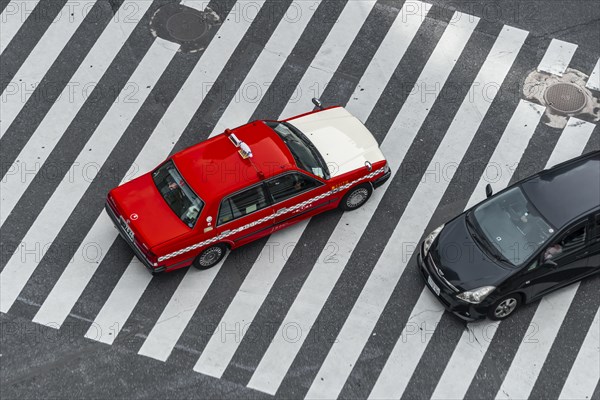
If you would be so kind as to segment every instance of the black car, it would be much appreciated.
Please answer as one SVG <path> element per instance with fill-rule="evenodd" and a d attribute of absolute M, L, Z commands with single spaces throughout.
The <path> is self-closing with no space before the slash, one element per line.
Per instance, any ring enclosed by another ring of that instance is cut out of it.
<path fill-rule="evenodd" d="M 600 151 L 596 151 L 555 166 L 523 180 L 492 196 L 491 185 L 486 186 L 487 199 L 430 233 L 421 244 L 417 258 L 419 269 L 429 288 L 444 305 L 446 309 L 465 320 L 471 321 L 487 317 L 496 320 L 506 319 L 522 304 L 532 302 L 553 291 L 600 272 Z"/>

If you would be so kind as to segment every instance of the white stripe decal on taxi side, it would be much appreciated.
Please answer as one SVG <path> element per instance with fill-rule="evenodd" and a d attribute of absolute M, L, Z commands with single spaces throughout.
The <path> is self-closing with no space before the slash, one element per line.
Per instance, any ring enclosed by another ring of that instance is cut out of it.
<path fill-rule="evenodd" d="M 257 220 L 235 229 L 226 231 L 217 236 L 203 241 L 179 250 L 158 258 L 158 261 L 163 261 L 185 253 L 216 242 L 243 231 L 283 215 L 290 213 L 310 204 L 344 190 L 358 183 L 376 176 L 380 173 L 384 172 L 385 168 L 381 168 L 379 169 L 348 183 L 324 193 L 297 204 L 291 207 L 278 210 L 277 212 L 268 216 Z"/>

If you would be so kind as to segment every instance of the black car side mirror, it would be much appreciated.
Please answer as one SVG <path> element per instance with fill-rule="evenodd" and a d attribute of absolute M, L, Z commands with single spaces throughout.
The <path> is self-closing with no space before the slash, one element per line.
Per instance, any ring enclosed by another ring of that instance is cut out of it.
<path fill-rule="evenodd" d="M 493 195 L 493 190 L 490 184 L 488 183 L 485 188 L 486 194 L 487 199 Z"/>

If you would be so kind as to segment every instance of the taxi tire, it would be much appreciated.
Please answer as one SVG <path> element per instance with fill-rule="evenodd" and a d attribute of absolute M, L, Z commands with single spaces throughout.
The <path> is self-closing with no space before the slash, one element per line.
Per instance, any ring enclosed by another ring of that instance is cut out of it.
<path fill-rule="evenodd" d="M 223 258 L 227 252 L 228 248 L 225 244 L 219 243 L 207 248 L 199 254 L 194 260 L 192 264 L 194 267 L 200 270 L 206 270 L 214 266 L 220 262 Z"/>
<path fill-rule="evenodd" d="M 498 321 L 506 319 L 513 315 L 518 310 L 522 303 L 522 295 L 518 293 L 514 293 L 504 296 L 498 300 L 489 308 L 488 313 L 488 317 L 492 320 Z M 511 310 L 506 315 L 500 316 L 496 314 L 496 310 L 502 303 L 506 308 Z"/>
<path fill-rule="evenodd" d="M 342 210 L 346 211 L 350 211 L 355 210 L 359 208 L 367 202 L 371 196 L 373 190 L 371 185 L 367 183 L 352 187 L 343 197 L 340 202 L 339 206 Z M 358 195 L 363 195 L 365 198 L 358 203 L 353 205 L 351 200 L 352 196 L 356 196 Z"/>

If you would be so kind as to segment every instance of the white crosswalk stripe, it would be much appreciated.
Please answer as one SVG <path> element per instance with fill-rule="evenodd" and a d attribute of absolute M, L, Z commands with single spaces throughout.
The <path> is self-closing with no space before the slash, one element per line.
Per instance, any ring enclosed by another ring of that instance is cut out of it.
<path fill-rule="evenodd" d="M 559 396 L 559 400 L 578 399 L 591 399 L 594 391 L 599 382 L 600 372 L 600 308 L 596 313 L 595 317 L 586 336 L 583 344 L 579 350 L 577 357 Z"/>
<path fill-rule="evenodd" d="M 437 13 L 442 7 L 415 0 L 404 1 L 401 7 L 374 0 L 350 1 L 335 7 L 336 18 L 318 38 L 306 31 L 326 17 L 331 5 L 320 1 L 291 1 L 275 22 L 271 1 L 241 0 L 232 5 L 203 51 L 192 62 L 177 44 L 150 36 L 128 81 L 136 83 L 136 102 L 115 101 L 98 119 L 67 174 L 47 194 L 37 175 L 67 144 L 63 138 L 73 121 L 85 120 L 90 92 L 73 98 L 65 87 L 22 146 L 14 162 L 0 183 L 2 244 L 12 241 L 7 224 L 34 203 L 33 195 L 45 196 L 34 217 L 18 231 L 20 245 L 3 259 L 0 274 L 0 312 L 14 314 L 33 307 L 32 322 L 65 331 L 73 321 L 84 325 L 85 339 L 131 353 L 127 334 L 143 339 L 133 352 L 171 365 L 181 363 L 179 350 L 189 353 L 193 371 L 281 397 L 339 398 L 360 378 L 363 398 L 402 398 L 423 383 L 423 366 L 438 356 L 433 350 L 446 321 L 444 307 L 426 287 L 410 294 L 407 323 L 393 328 L 394 336 L 383 343 L 378 329 L 395 308 L 407 305 L 392 303 L 398 283 L 404 283 L 412 249 L 398 243 L 417 243 L 435 214 L 443 211 L 441 200 L 453 187 L 458 168 L 482 167 L 469 185 L 465 210 L 483 200 L 488 182 L 496 192 L 506 187 L 535 150 L 552 167 L 597 146 L 597 124 L 584 115 L 570 116 L 562 132 L 546 126 L 544 105 L 516 99 L 505 108 L 506 93 L 496 90 L 516 81 L 514 71 L 540 71 L 561 77 L 572 64 L 583 65 L 592 94 L 600 89 L 600 62 L 594 57 L 577 57 L 588 49 L 559 39 L 542 39 L 537 66 L 530 62 L 532 50 L 524 45 L 529 32 L 505 25 L 491 38 L 483 19 L 457 11 L 451 16 Z M 342 92 L 340 103 L 369 126 L 385 126 L 386 132 L 376 132 L 390 167 L 393 184 L 377 189 L 364 206 L 335 220 L 304 221 L 271 235 L 256 260 L 244 264 L 243 278 L 233 283 L 225 300 L 206 297 L 221 287 L 235 262 L 231 254 L 210 270 L 189 269 L 158 300 L 149 295 L 171 275 L 154 278 L 129 251 L 124 252 L 110 217 L 99 209 L 78 231 L 81 235 L 71 259 L 54 266 L 46 249 L 63 249 L 57 241 L 91 195 L 106 196 L 93 185 L 125 149 L 123 139 L 146 113 L 158 105 L 165 113 L 143 134 L 131 168 L 121 183 L 146 173 L 167 157 L 179 139 L 187 139 L 190 121 L 203 120 L 199 109 L 222 114 L 204 119 L 213 123 L 209 137 L 245 123 L 273 102 L 264 94 L 282 95 L 275 90 L 290 70 L 297 87 L 282 102 L 280 120 L 311 110 L 310 98 Z M 564 330 L 577 329 L 566 325 L 568 310 L 582 305 L 580 293 L 590 287 L 576 283 L 541 299 L 530 322 L 538 327 L 535 342 L 511 343 L 501 376 L 490 395 L 498 399 L 529 398 L 547 377 Z M 19 90 L 31 93 L 50 71 L 63 51 L 77 48 L 81 24 L 99 22 L 86 17 L 97 4 L 95 0 L 68 1 L 34 46 L 2 94 L 0 136 L 12 137 L 27 108 Z M 437 382 L 427 382 L 433 399 L 461 398 L 472 392 L 482 395 L 477 384 L 490 380 L 477 372 L 486 364 L 504 323 L 485 321 L 469 323 L 462 335 L 451 340 Z M 120 7 L 136 13 L 109 18 L 70 80 L 97 83 L 103 78 L 126 43 L 136 42 L 143 15 L 152 15 L 161 3 L 142 0 L 125 0 Z M 553 387 L 560 399 L 590 398 L 598 386 L 600 310 L 585 314 L 589 327 L 570 371 L 562 370 L 563 388 Z M 449 80 L 470 56 L 480 63 L 466 98 L 460 98 L 439 141 L 423 158 L 409 150 L 430 121 L 438 117 Z M 427 169 L 413 193 L 406 193 L 406 207 L 388 239 L 366 237 L 386 196 L 395 195 L 403 164 L 426 161 Z M 20 31 L 36 8 L 46 6 L 38 0 L 8 0 L 0 17 L 0 54 L 25 40 Z M 326 315 L 335 305 L 337 290 L 351 278 L 346 270 L 360 266 L 360 246 L 364 240 L 379 240 L 378 260 L 356 290 L 355 303 L 340 305 L 340 315 Z M 317 257 L 297 275 L 289 258 L 296 244 L 312 245 L 306 233 L 321 223 L 330 224 L 328 242 L 337 244 L 333 264 L 329 247 L 314 249 Z M 409 72 L 416 82 L 393 114 L 380 105 L 396 101 L 394 89 L 403 84 L 402 67 L 420 52 L 420 69 Z M 180 61 L 188 68 L 166 103 L 159 90 Z M 239 68 L 242 79 L 234 83 L 237 92 L 225 95 L 205 89 L 238 74 L 229 67 Z M 264 331 L 257 324 L 272 317 L 278 324 L 272 336 L 259 338 L 257 348 L 247 332 Z M 114 285 L 97 280 L 112 266 L 113 255 L 125 269 Z M 270 24 L 258 51 L 239 44 L 257 45 L 257 14 Z M 478 135 L 487 122 L 508 121 L 503 131 Z M 476 145 L 487 147 L 488 162 L 466 158 Z M 181 0 L 181 4 L 201 12 L 212 2 L 204 0 Z M 323 350 L 318 364 L 306 359 L 315 349 L 312 337 Z M 491 47 L 488 53 L 473 54 L 485 35 Z M 448 166 L 442 179 L 428 179 L 438 165 Z M 340 323 L 327 326 L 324 339 L 317 322 L 331 318 Z M 283 292 L 287 309 L 268 310 Z M 348 63 L 361 57 L 360 73 L 348 72 Z M 212 332 L 193 330 L 208 316 Z M 32 302 L 33 288 L 42 286 L 46 292 Z M 311 60 L 299 60 L 297 52 L 309 49 Z M 387 29 L 371 42 L 367 36 L 375 29 Z M 40 280 L 42 271 L 56 267 L 47 281 Z M 291 325 L 297 334 L 291 341 L 285 331 Z M 101 304 L 85 304 L 90 297 L 104 299 Z M 376 358 L 372 374 L 361 373 Z M 245 61 L 248 53 L 253 54 L 248 65 L 231 65 Z M 483 141 L 489 134 L 495 135 L 493 145 Z M 520 89 L 510 88 L 510 95 L 521 95 Z M 208 315 L 217 301 L 219 312 Z M 377 18 L 391 12 L 385 23 Z M 427 26 L 436 26 L 437 33 L 428 32 Z M 282 243 L 294 245 L 282 252 Z"/>
<path fill-rule="evenodd" d="M 168 154 L 169 149 L 163 143 L 174 143 L 183 131 L 203 100 L 198 94 L 196 86 L 197 82 L 214 82 L 231 55 L 251 24 L 252 19 L 242 19 L 241 23 L 234 23 L 233 19 L 226 19 L 219 31 L 219 40 L 213 40 L 171 104 L 150 138 L 136 159 L 133 165 L 138 165 L 141 174 L 153 168 L 154 160 L 164 159 Z M 115 326 L 114 335 L 104 340 L 113 342 L 143 293 L 143 289 L 128 295 L 128 287 L 138 284 L 145 287 L 151 281 L 145 279 L 138 274 L 124 274 L 94 322 L 104 331 L 109 331 L 110 327 Z M 114 230 L 111 223 L 107 222 L 103 213 L 98 219 L 90 232 L 96 228 L 103 232 L 110 231 L 113 241 L 118 235 Z M 96 241 L 95 236 L 88 234 L 83 243 Z M 261 6 L 265 3 L 260 1 L 253 4 Z M 129 264 L 128 268 L 137 267 Z M 94 331 L 87 334 L 94 335 Z"/>
<path fill-rule="evenodd" d="M 497 330 L 499 322 L 486 321 L 470 324 L 468 332 L 463 333 L 455 350 L 440 380 L 432 397 L 436 399 L 442 399 L 451 396 L 464 397 L 472 378 L 475 374 Z M 580 155 L 589 137 L 584 135 L 575 139 L 575 143 L 571 143 L 573 130 L 578 128 L 579 123 L 570 123 L 563 132 L 548 161 L 546 167 L 548 168 L 556 164 Z M 548 326 L 544 333 L 551 335 L 560 325 L 544 323 L 540 326 Z M 474 201 L 473 197 L 478 196 L 476 191 L 468 204 L 476 204 L 481 198 Z M 560 301 L 569 303 L 568 294 L 564 294 Z M 460 371 L 461 378 L 457 382 L 456 371 Z M 532 367 L 538 371 L 534 375 L 534 379 L 539 371 L 540 366 Z M 535 380 L 527 383 L 532 386 L 526 390 L 531 390 Z M 504 188 L 510 179 L 510 174 L 505 183 Z M 569 141 L 569 145 L 559 145 Z M 553 295 L 561 295 L 560 291 Z M 561 315 L 559 310 L 557 315 Z"/>
<path fill-rule="evenodd" d="M 531 322 L 535 326 L 547 326 L 539 331 L 533 343 L 523 342 L 519 348 L 511 366 L 496 397 L 500 399 L 513 398 L 527 398 L 536 380 L 563 320 L 580 284 L 576 283 L 564 289 L 548 295 L 542 299 Z M 565 160 L 581 154 L 591 135 L 596 125 L 571 117 L 556 146 L 560 150 L 553 152 L 545 167 L 549 168 Z"/>
<path fill-rule="evenodd" d="M 63 90 L 60 96 L 46 115 L 14 162 L 12 172 L 8 172 L 0 184 L 0 188 L 2 200 L 2 209 L 0 215 L 0 223 L 3 224 L 46 160 L 49 156 L 72 121 L 94 90 L 83 91 L 75 90 L 71 85 L 67 85 Z M 136 24 L 127 19 L 112 19 L 106 28 L 71 79 L 82 87 L 91 84 L 96 84 L 110 65 L 112 61 L 135 28 Z M 2 135 L 17 116 L 24 103 L 15 99 L 2 108 Z M 142 17 L 149 6 L 149 2 L 143 0 L 133 1 L 127 0 L 136 6 L 136 22 Z M 26 85 L 37 84 L 41 79 L 40 74 L 31 73 L 23 79 Z M 64 15 L 61 19 L 69 20 Z M 80 10 L 76 15 L 82 14 Z"/>
<path fill-rule="evenodd" d="M 6 48 L 31 14 L 39 2 L 39 0 L 11 0 L 8 4 L 0 16 L 0 54 L 3 53 Z"/>
<path fill-rule="evenodd" d="M 297 87 L 293 97 L 288 103 L 281 115 L 282 118 L 287 118 L 304 113 L 310 97 L 320 97 L 328 83 L 340 64 L 367 17 L 377 2 L 373 0 L 348 2 L 343 10 L 336 23 L 323 43 Z"/>
<path fill-rule="evenodd" d="M 4 135 L 12 122 L 24 104 L 22 97 L 25 91 L 32 91 L 40 81 L 85 18 L 87 13 L 96 1 L 85 0 L 78 2 L 68 1 L 48 29 L 1 95 L 3 104 L 2 121 L 0 128 L 0 138 Z M 14 97 L 9 99 L 9 95 Z"/>
<path fill-rule="evenodd" d="M 541 71 L 561 76 L 566 70 L 577 48 L 574 44 L 555 39 L 553 39 L 538 67 L 538 71 Z"/>
<path fill-rule="evenodd" d="M 375 212 L 383 194 L 375 190 L 369 202 L 351 214 L 346 214 L 342 217 L 330 239 L 340 247 L 337 253 L 338 263 L 325 263 L 326 257 L 322 253 L 281 325 L 289 323 L 299 324 L 303 332 L 308 333 L 343 270 L 371 217 Z M 391 180 L 397 172 L 408 147 L 402 144 L 413 142 L 435 99 L 433 96 L 427 96 L 424 103 L 420 91 L 413 91 L 408 97 L 383 142 L 381 148 L 385 155 L 394 151 L 395 157 L 387 157 L 392 173 Z M 276 336 L 261 361 L 250 381 L 248 386 L 269 393 L 275 393 L 306 338 L 305 333 L 299 340 L 292 342 L 287 341 L 280 335 Z M 455 58 L 448 58 L 446 48 L 452 47 L 457 54 L 461 52 L 477 22 L 472 20 L 468 25 L 449 25 L 418 79 L 417 83 L 421 88 L 429 82 L 438 82 L 442 87 L 452 69 L 447 65 L 452 65 Z"/>
<path fill-rule="evenodd" d="M 220 376 L 224 371 L 226 364 L 223 355 L 225 348 L 229 349 L 229 355 L 233 357 L 233 351 L 238 347 L 241 337 L 234 340 L 221 341 L 216 334 L 203 352 L 194 369 L 215 376 Z M 243 315 L 245 323 L 249 322 L 245 319 L 255 314 L 271 286 L 265 285 L 262 296 L 256 295 L 251 302 L 243 296 L 236 297 L 227 312 L 236 315 Z M 294 243 L 298 242 L 307 224 L 301 224 L 287 231 L 279 232 L 273 235 L 272 240 L 278 243 Z M 389 58 L 384 62 L 380 60 L 379 65 L 391 64 L 387 67 L 388 75 L 378 75 L 377 78 L 372 74 L 364 76 L 363 85 L 377 84 L 376 80 L 391 75 L 397 62 L 408 45 L 408 41 L 398 49 L 397 55 L 398 59 Z M 422 19 L 419 15 L 411 18 L 411 24 L 401 32 L 397 29 L 390 32 L 390 37 L 396 38 L 414 35 Z M 372 109 L 376 101 L 371 98 L 354 97 L 348 102 L 347 106 L 350 110 L 363 108 Z M 279 273 L 285 264 L 285 259 L 282 254 L 278 253 L 278 258 L 269 263 L 270 267 L 269 271 Z M 259 274 L 260 278 L 270 282 L 274 281 L 277 275 L 273 276 L 271 280 L 263 276 L 262 265 L 257 261 L 250 272 Z M 222 330 L 224 326 L 235 324 L 238 320 L 226 314 L 220 325 Z M 242 294 L 248 292 L 243 286 L 237 294 Z M 402 11 L 396 20 L 404 20 L 404 15 Z M 234 304 L 238 307 L 233 308 Z"/>
<path fill-rule="evenodd" d="M 443 179 L 434 181 L 423 179 L 414 193 L 388 243 L 363 289 L 355 305 L 338 336 L 338 341 L 332 347 L 306 397 L 328 398 L 338 395 L 363 347 L 366 343 L 406 264 L 403 260 L 403 243 L 416 243 L 424 230 L 428 221 L 422 215 L 432 215 L 456 169 L 451 168 Z M 467 149 L 466 144 L 470 143 L 491 104 L 495 95 L 488 97 L 478 90 L 470 90 L 474 95 L 472 101 L 468 95 L 463 102 L 427 170 L 436 171 L 436 165 L 459 165 Z M 509 70 L 527 36 L 527 32 L 511 27 L 504 27 L 473 83 L 484 86 L 493 83 L 501 84 Z M 373 398 L 395 396 L 386 392 L 379 392 L 376 384 L 372 394 Z M 401 393 L 405 387 L 394 378 L 397 384 L 394 389 Z M 348 352 L 347 345 L 356 350 Z"/>
<path fill-rule="evenodd" d="M 64 222 L 68 217 L 91 182 L 88 170 L 83 169 L 74 174 L 67 173 L 24 238 L 22 247 L 38 243 L 48 244 L 53 242 Z M 73 164 L 82 168 L 91 165 L 101 165 L 109 155 L 120 135 L 142 105 L 142 101 L 134 102 L 115 103 L 86 145 L 85 149 Z M 0 308 L 4 313 L 10 308 L 34 271 L 39 261 L 39 257 L 22 257 L 21 250 L 17 249 L 0 275 L 1 298 Z M 150 91 L 147 86 L 152 87 L 171 57 L 161 47 L 155 49 L 131 78 L 144 85 L 139 88 L 141 96 L 148 95 Z M 5 208 L 15 204 L 20 195 L 14 184 L 24 192 L 26 184 L 18 181 L 19 177 L 2 181 L 2 209 L 9 213 Z M 116 25 L 107 31 L 106 43 L 101 43 L 108 47 L 115 46 L 115 40 L 125 40 L 133 28 L 128 32 L 123 32 L 124 27 Z M 50 142 L 35 142 L 35 146 L 45 145 L 51 148 L 62 133 L 61 126 L 54 124 L 56 136 L 50 139 L 44 125 L 38 132 Z M 67 98 L 62 104 L 59 99 L 55 106 L 59 104 L 57 112 L 68 112 L 64 109 L 60 109 L 61 105 L 68 108 L 72 105 Z M 108 55 L 99 53 L 91 56 L 99 61 Z M 85 62 L 82 71 L 90 70 Z M 107 49 L 103 46 L 99 46 L 100 52 Z M 33 141 L 40 139 L 34 135 Z M 10 200 L 6 201 L 7 196 L 12 196 Z M 28 163 L 21 158 L 19 162 Z M 31 161 L 36 157 L 34 152 Z M 115 50 L 112 55 L 117 55 Z"/>
<path fill-rule="evenodd" d="M 593 69 L 589 77 L 587 82 L 586 87 L 593 90 L 600 91 L 600 59 L 599 59 Z"/>
<path fill-rule="evenodd" d="M 432 335 L 421 336 L 411 341 L 403 339 L 407 337 L 412 337 L 415 333 L 414 327 L 426 326 L 430 334 L 436 328 L 444 310 L 431 311 L 428 315 L 423 314 L 423 310 L 434 310 L 428 305 L 433 297 L 425 287 L 411 314 L 422 319 L 416 325 L 411 318 L 407 326 L 398 340 L 371 393 L 370 398 L 377 398 L 383 396 L 389 396 L 400 397 L 411 375 L 410 371 L 414 369 Z M 484 199 L 484 188 L 489 178 L 508 183 L 515 164 L 518 162 L 533 134 L 539 120 L 544 111 L 544 107 L 525 101 L 521 101 L 517 108 L 488 164 L 494 166 L 493 176 L 487 176 L 488 168 L 482 175 L 467 207 L 467 208 Z M 398 384 L 398 376 L 402 376 L 402 384 Z M 421 353 L 415 354 L 416 349 L 420 349 Z M 405 352 L 412 352 L 410 357 Z M 450 396 L 446 392 L 443 396 Z M 473 345 L 472 340 L 468 345 Z"/>
<path fill-rule="evenodd" d="M 220 267 L 216 266 L 204 273 L 188 272 L 169 302 L 158 322 L 150 333 L 139 352 L 144 355 L 163 360 L 167 358 L 216 275 Z M 316 9 L 313 3 L 303 2 L 298 3 L 301 14 L 301 20 L 281 21 L 270 40 L 241 85 L 237 93 L 243 93 L 249 84 L 254 83 L 268 82 L 269 77 L 275 76 L 294 46 Z M 211 136 L 222 132 L 230 122 L 234 126 L 245 124 L 250 119 L 253 109 L 252 104 L 258 104 L 259 98 L 251 98 L 241 95 L 239 101 L 233 100 L 216 125 L 217 127 Z M 228 361 L 225 351 L 234 350 L 230 345 L 229 349 L 219 349 L 219 360 L 226 366 Z M 272 284 L 274 279 L 269 280 L 267 276 L 259 276 L 255 278 L 257 282 L 264 281 Z M 253 276 L 248 276 L 244 281 L 244 285 L 249 285 L 253 280 Z M 268 272 L 276 273 L 278 264 L 272 265 Z M 234 313 L 233 302 L 228 312 Z M 245 305 L 254 304 L 246 301 Z M 233 320 L 238 321 L 236 315 Z M 254 294 L 260 298 L 259 293 Z"/>

